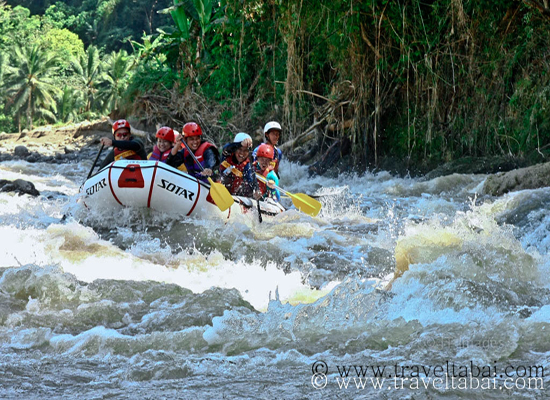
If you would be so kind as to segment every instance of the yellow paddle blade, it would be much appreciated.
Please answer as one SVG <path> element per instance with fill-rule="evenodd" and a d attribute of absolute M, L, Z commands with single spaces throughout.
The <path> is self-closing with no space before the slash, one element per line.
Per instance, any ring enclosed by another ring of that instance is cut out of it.
<path fill-rule="evenodd" d="M 306 194 L 301 193 L 293 194 L 277 186 L 275 186 L 276 189 L 290 197 L 295 207 L 300 210 L 300 211 L 312 216 L 317 216 L 322 206 L 321 203 L 310 196 Z M 257 179 L 267 184 L 267 179 L 260 174 L 256 173 Z"/>
<path fill-rule="evenodd" d="M 292 194 L 287 191 L 287 195 L 290 196 L 295 207 L 304 213 L 315 217 L 319 213 L 322 206 L 320 202 L 314 199 L 306 194 L 300 193 Z"/>
<path fill-rule="evenodd" d="M 234 202 L 233 198 L 227 189 L 223 184 L 214 182 L 209 176 L 208 180 L 211 186 L 210 189 L 210 194 L 213 200 L 218 207 L 221 211 L 225 211 L 232 206 Z"/>

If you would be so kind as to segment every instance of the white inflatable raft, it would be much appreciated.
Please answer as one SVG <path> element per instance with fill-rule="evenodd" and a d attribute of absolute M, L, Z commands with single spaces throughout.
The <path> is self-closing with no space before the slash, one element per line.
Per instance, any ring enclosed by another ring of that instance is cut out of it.
<path fill-rule="evenodd" d="M 234 196 L 235 204 L 222 213 L 209 196 L 210 185 L 195 178 L 166 164 L 157 161 L 139 160 L 120 160 L 110 164 L 86 181 L 81 189 L 84 193 L 84 204 L 88 207 L 97 208 L 127 207 L 150 208 L 171 213 L 177 213 L 183 216 L 197 216 L 202 217 L 216 214 L 228 219 L 232 215 L 246 213 L 256 208 L 257 202 L 252 199 Z M 279 203 L 269 200 L 260 202 L 261 215 L 276 215 L 286 210 Z"/>

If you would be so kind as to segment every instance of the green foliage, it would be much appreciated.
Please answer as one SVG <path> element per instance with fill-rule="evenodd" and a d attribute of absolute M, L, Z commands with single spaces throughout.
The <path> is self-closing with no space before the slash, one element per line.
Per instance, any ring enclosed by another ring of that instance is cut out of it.
<path fill-rule="evenodd" d="M 30 11 L 26 8 L 18 6 L 12 8 L 4 5 L 0 5 L 0 50 L 4 51 L 10 46 L 17 44 L 21 45 L 31 43 L 33 43 L 40 34 L 40 17 L 30 15 Z"/>
<path fill-rule="evenodd" d="M 94 46 L 89 46 L 85 53 L 71 60 L 71 65 L 75 73 L 80 81 L 81 87 L 85 93 L 86 103 L 85 111 L 90 111 L 95 104 L 95 95 L 97 91 L 98 82 L 102 78 L 101 74 L 99 50 Z"/>
<path fill-rule="evenodd" d="M 44 24 L 50 25 L 51 27 L 59 29 L 68 28 L 73 28 L 76 24 L 76 17 L 74 14 L 75 12 L 73 8 L 60 1 L 53 5 L 52 5 L 47 9 L 45 11 L 43 20 Z"/>
<path fill-rule="evenodd" d="M 184 2 L 180 0 L 174 0 L 174 9 L 169 12 L 172 17 L 180 34 L 180 36 L 183 40 L 187 40 L 189 37 L 189 33 L 190 21 L 185 12 L 184 7 L 183 9 Z"/>
<path fill-rule="evenodd" d="M 77 35 L 64 28 L 63 29 L 53 28 L 48 30 L 46 34 L 39 39 L 37 43 L 48 50 L 57 55 L 63 69 L 67 69 L 71 64 L 71 58 L 78 58 L 84 55 L 84 45 Z"/>
<path fill-rule="evenodd" d="M 133 66 L 133 58 L 129 56 L 125 49 L 118 52 L 113 52 L 105 57 L 103 69 L 104 69 L 103 81 L 99 89 L 98 96 L 102 103 L 102 109 L 108 112 L 119 109 L 119 103 L 125 93 L 128 86 L 128 82 L 131 77 L 129 72 Z"/>
<path fill-rule="evenodd" d="M 13 48 L 12 56 L 10 62 L 10 70 L 5 77 L 5 85 L 8 98 L 7 105 L 8 109 L 12 108 L 19 115 L 25 112 L 27 116 L 27 128 L 32 129 L 35 115 L 50 120 L 55 121 L 56 104 L 53 98 L 58 91 L 51 77 L 57 65 L 57 59 L 53 56 L 36 45 L 32 47 L 21 47 L 17 46 Z"/>
<path fill-rule="evenodd" d="M 308 2 L 289 0 L 262 2 L 254 0 L 67 0 L 52 2 L 13 1 L 14 8 L 0 4 L 0 54 L 7 55 L 13 43 L 37 48 L 60 56 L 42 77 L 65 89 L 56 96 L 59 120 L 78 119 L 104 112 L 139 108 L 139 99 L 176 96 L 197 96 L 217 112 L 215 125 L 252 131 L 268 119 L 280 120 L 291 137 L 300 133 L 316 118 L 325 118 L 321 127 L 346 125 L 333 134 L 350 138 L 356 153 L 373 161 L 380 155 L 402 156 L 416 162 L 449 160 L 460 156 L 509 153 L 519 155 L 550 144 L 550 89 L 549 22 L 540 12 L 517 0 L 437 0 L 363 1 L 339 0 Z M 54 108 L 38 101 L 31 109 L 16 99 L 12 77 L 23 73 L 23 65 L 14 61 L 0 63 L 0 95 L 11 102 L 1 123 L 35 108 L 52 112 Z M 176 105 L 166 113 L 186 116 Z"/>
<path fill-rule="evenodd" d="M 78 115 L 85 106 L 86 102 L 80 91 L 65 85 L 63 89 L 56 100 L 57 104 L 58 121 L 65 123 L 76 121 L 78 119 Z"/>
<path fill-rule="evenodd" d="M 211 26 L 210 21 L 211 21 L 214 1 L 212 0 L 192 0 L 197 14 L 201 29 L 203 38 L 208 31 L 209 31 Z"/>

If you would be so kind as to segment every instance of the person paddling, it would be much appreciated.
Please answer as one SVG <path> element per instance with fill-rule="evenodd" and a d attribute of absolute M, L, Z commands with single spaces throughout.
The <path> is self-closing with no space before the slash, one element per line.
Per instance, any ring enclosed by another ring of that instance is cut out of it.
<path fill-rule="evenodd" d="M 202 129 L 196 122 L 188 122 L 183 127 L 183 133 L 176 138 L 174 147 L 172 149 L 170 154 L 167 158 L 166 163 L 172 167 L 177 168 L 184 164 L 188 174 L 204 182 L 208 182 L 208 177 L 212 177 L 216 175 L 217 170 L 220 158 L 218 150 L 214 144 L 202 139 Z M 203 168 L 202 170 L 195 162 L 193 158 L 182 143 L 183 139 Z"/>
<path fill-rule="evenodd" d="M 108 154 L 102 162 L 99 169 L 101 169 L 113 162 L 121 159 L 140 160 L 145 160 L 147 157 L 143 143 L 140 139 L 134 138 L 131 134 L 131 128 L 129 122 L 123 118 L 114 122 L 112 126 L 112 129 L 114 140 L 107 137 L 102 137 L 100 140 L 103 146 L 109 147 L 113 146 L 114 147 Z"/>
<path fill-rule="evenodd" d="M 233 142 L 226 144 L 223 148 L 223 154 L 224 160 L 220 166 L 221 181 L 229 191 L 233 195 L 248 197 L 253 197 L 259 200 L 262 196 L 254 171 L 250 162 L 249 155 L 252 143 L 252 138 L 244 132 L 240 132 L 235 137 Z"/>
<path fill-rule="evenodd" d="M 272 169 L 277 175 L 279 178 L 279 171 L 278 173 L 279 164 L 282 158 L 282 152 L 277 146 L 282 130 L 281 126 L 278 122 L 274 121 L 269 121 L 264 127 L 265 142 L 273 147 L 274 151 L 273 158 L 271 164 Z M 257 153 L 260 146 L 259 146 L 254 149 L 254 151 L 252 155 L 253 161 L 257 161 Z"/>
<path fill-rule="evenodd" d="M 253 163 L 254 171 L 267 179 L 267 183 L 259 182 L 259 187 L 263 195 L 263 198 L 271 198 L 280 203 L 280 193 L 275 187 L 279 185 L 279 179 L 272 169 L 272 161 L 274 157 L 274 149 L 271 145 L 264 143 L 257 148 L 257 160 Z"/>
<path fill-rule="evenodd" d="M 165 162 L 170 154 L 175 142 L 175 135 L 173 129 L 165 126 L 160 128 L 159 128 L 156 134 L 157 142 L 154 147 L 152 153 L 149 154 L 148 159 L 151 160 L 156 160 L 161 162 Z"/>

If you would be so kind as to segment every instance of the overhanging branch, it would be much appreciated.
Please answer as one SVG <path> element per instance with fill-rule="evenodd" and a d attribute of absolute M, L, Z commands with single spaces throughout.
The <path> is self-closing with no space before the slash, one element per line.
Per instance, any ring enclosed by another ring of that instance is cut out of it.
<path fill-rule="evenodd" d="M 538 9 L 541 12 L 542 16 L 549 20 L 550 20 L 550 9 L 548 6 L 548 2 L 547 0 L 543 0 L 542 4 L 540 1 L 536 0 L 522 0 L 524 4 L 525 4 L 530 7 Z"/>

